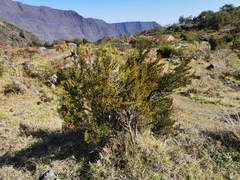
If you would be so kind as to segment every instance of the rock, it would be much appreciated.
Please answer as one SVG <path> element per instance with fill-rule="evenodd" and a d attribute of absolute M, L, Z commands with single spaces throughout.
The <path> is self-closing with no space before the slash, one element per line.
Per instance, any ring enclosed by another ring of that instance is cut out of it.
<path fill-rule="evenodd" d="M 40 47 L 40 50 L 43 51 L 47 51 L 47 48 L 45 47 Z"/>
<path fill-rule="evenodd" d="M 22 95 L 23 94 L 29 89 L 25 86 L 27 85 L 25 85 L 19 81 L 17 80 L 15 80 L 14 83 L 16 85 L 19 87 L 19 91 Z"/>
<path fill-rule="evenodd" d="M 50 76 L 48 81 L 46 82 L 48 83 L 50 87 L 54 88 L 56 86 L 54 85 L 58 83 L 58 77 L 55 73 L 54 75 Z"/>
<path fill-rule="evenodd" d="M 205 68 L 208 70 L 213 69 L 219 69 L 219 66 L 215 65 L 216 64 L 211 64 Z"/>
<path fill-rule="evenodd" d="M 56 180 L 57 178 L 57 173 L 56 175 L 55 171 L 51 170 L 49 170 L 47 171 L 40 176 L 39 179 L 40 180 Z"/>
<path fill-rule="evenodd" d="M 214 58 L 214 54 L 210 53 L 209 53 L 206 58 L 209 59 L 213 59 Z"/>
<path fill-rule="evenodd" d="M 11 63 L 12 61 L 12 59 L 5 55 L 3 56 L 5 60 Z"/>
<path fill-rule="evenodd" d="M 50 82 L 53 83 L 57 83 L 58 77 L 55 73 L 54 75 L 52 75 L 49 79 Z"/>
<path fill-rule="evenodd" d="M 223 81 L 223 85 L 224 85 L 230 88 L 238 87 L 238 84 L 232 81 Z"/>

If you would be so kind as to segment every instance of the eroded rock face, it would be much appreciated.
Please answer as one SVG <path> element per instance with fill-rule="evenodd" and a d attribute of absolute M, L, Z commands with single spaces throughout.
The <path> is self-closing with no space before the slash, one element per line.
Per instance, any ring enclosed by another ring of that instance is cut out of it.
<path fill-rule="evenodd" d="M 50 42 L 54 40 L 63 39 L 72 39 L 77 38 L 81 39 L 84 38 L 88 40 L 93 42 L 98 40 L 104 37 L 117 37 L 123 35 L 132 35 L 139 32 L 152 29 L 160 25 L 155 22 L 131 22 L 115 23 L 109 24 L 102 20 L 90 18 L 85 18 L 73 11 L 68 11 L 53 9 L 43 6 L 31 6 L 9 0 L 0 0 L 0 18 L 4 19 L 4 20 L 32 33 L 37 36 L 40 40 L 44 40 Z"/>

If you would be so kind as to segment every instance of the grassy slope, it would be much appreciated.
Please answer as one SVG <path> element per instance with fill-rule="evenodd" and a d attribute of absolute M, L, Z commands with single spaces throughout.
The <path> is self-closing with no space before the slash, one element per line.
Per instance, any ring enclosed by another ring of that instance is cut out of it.
<path fill-rule="evenodd" d="M 5 20 L 0 19 L 0 34 L 1 32 L 0 40 L 0 44 L 13 46 L 14 47 L 24 47 L 30 44 L 40 44 L 40 40 L 34 35 L 31 33 L 21 29 L 11 24 L 4 21 Z"/>
<path fill-rule="evenodd" d="M 1 161 L 1 167 L 3 174 L 0 175 L 0 179 L 14 179 L 19 176 L 19 172 L 23 177 L 23 172 L 19 171 L 16 175 L 16 171 L 10 167 L 3 168 L 3 165 L 9 166 L 4 157 L 5 156 L 10 157 L 17 152 L 27 148 L 36 143 L 41 141 L 41 137 L 36 137 L 38 136 L 30 133 L 33 132 L 38 132 L 40 129 L 44 132 L 53 132 L 61 129 L 62 121 L 58 115 L 57 110 L 56 98 L 51 91 L 53 91 L 37 79 L 26 76 L 23 72 L 22 63 L 25 62 L 33 64 L 37 68 L 45 67 L 49 60 L 45 53 L 35 54 L 29 57 L 28 54 L 20 55 L 13 50 L 5 50 L 6 53 L 2 50 L 1 61 L 3 61 L 4 73 L 3 77 L 0 78 L 0 99 L 1 104 L 0 117 L 0 121 L 3 125 L 4 129 L 0 133 L 1 137 L 0 145 L 1 149 L 0 154 L 3 158 Z M 16 79 L 28 87 L 27 93 L 21 94 L 12 94 L 4 95 L 3 93 L 5 85 L 11 84 Z M 14 54 L 12 58 L 13 62 L 12 64 L 9 63 L 2 58 L 3 53 L 7 55 Z M 48 103 L 41 100 L 44 95 L 51 99 Z M 17 168 L 26 165 L 18 163 Z M 58 55 L 52 54 L 53 59 L 58 57 Z"/>
<path fill-rule="evenodd" d="M 220 82 L 218 77 L 224 72 L 231 71 L 232 67 L 228 64 L 235 64 L 236 59 L 239 61 L 236 53 L 226 50 L 215 53 L 213 59 L 204 59 L 208 52 L 204 52 L 198 59 L 192 61 L 193 70 L 200 79 L 194 79 L 192 84 L 187 87 L 181 89 L 174 94 L 175 114 L 176 124 L 180 124 L 179 135 L 172 137 L 164 137 L 161 139 L 156 139 L 147 133 L 143 136 L 139 135 L 138 142 L 140 148 L 136 153 L 133 149 L 130 154 L 135 152 L 135 158 L 131 161 L 127 151 L 125 155 L 129 162 L 126 166 L 129 173 L 142 179 L 147 177 L 147 175 L 152 173 L 152 178 L 159 177 L 182 179 L 187 177 L 201 179 L 213 177 L 217 179 L 223 179 L 226 177 L 239 178 L 240 174 L 237 170 L 239 167 L 239 154 L 240 149 L 239 135 L 240 131 L 239 118 L 237 123 L 230 118 L 231 114 L 238 113 L 240 108 L 240 95 L 239 91 L 226 87 Z M 2 49 L 0 52 L 0 61 L 3 62 L 4 74 L 0 79 L 0 122 L 4 128 L 0 130 L 0 179 L 33 179 L 39 176 L 43 172 L 51 168 L 55 170 L 61 180 L 76 176 L 84 170 L 84 148 L 82 143 L 83 137 L 78 132 L 66 131 L 62 131 L 62 121 L 57 112 L 58 103 L 57 98 L 53 92 L 54 88 L 50 88 L 41 81 L 46 74 L 54 73 L 53 65 L 61 61 L 69 53 L 59 53 L 54 50 L 43 52 L 37 52 L 32 55 L 17 53 L 15 49 Z M 107 158 L 113 162 L 120 160 L 114 155 L 115 147 L 110 145 L 103 150 L 99 161 L 92 164 L 92 171 L 98 174 L 106 174 L 105 177 L 116 178 L 125 170 L 117 171 L 115 166 L 108 163 Z M 11 84 L 14 80 L 18 80 L 28 87 L 27 93 L 21 94 L 12 94 L 4 95 L 3 91 L 7 84 Z M 151 168 L 152 162 L 142 162 L 142 156 L 138 152 L 148 152 L 146 156 L 155 161 L 161 164 L 162 170 L 157 172 L 147 169 L 146 166 L 137 166 L 136 159 L 139 158 L 139 162 L 148 164 Z M 24 74 L 21 64 L 25 62 L 34 65 L 35 71 L 39 75 L 36 79 Z M 206 70 L 206 67 L 211 63 L 217 64 L 222 69 Z M 4 54 L 10 55 L 14 62 L 10 64 L 2 58 Z M 180 92 L 189 92 L 186 96 L 182 96 Z M 112 145 L 120 143 L 117 139 Z M 225 156 L 231 158 L 225 160 Z M 235 152 L 235 156 L 230 154 Z M 96 179 L 100 178 L 96 175 Z"/>

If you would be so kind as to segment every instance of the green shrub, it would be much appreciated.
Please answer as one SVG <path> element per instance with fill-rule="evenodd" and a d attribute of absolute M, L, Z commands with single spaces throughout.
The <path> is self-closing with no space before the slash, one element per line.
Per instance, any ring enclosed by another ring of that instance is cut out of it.
<path fill-rule="evenodd" d="M 165 58 L 169 58 L 173 55 L 176 54 L 176 49 L 174 47 L 170 46 L 162 46 L 157 50 L 157 54 L 158 56 L 161 55 L 161 57 Z"/>
<path fill-rule="evenodd" d="M 151 45 L 153 42 L 149 40 L 144 38 L 141 38 L 137 37 L 139 38 L 134 38 L 130 40 L 129 44 L 131 44 L 133 48 L 135 48 L 139 50 L 145 49 L 150 46 L 151 46 Z"/>
<path fill-rule="evenodd" d="M 229 43 L 233 41 L 233 36 L 230 34 L 226 34 L 223 38 L 225 39 L 226 43 Z"/>
<path fill-rule="evenodd" d="M 70 50 L 70 48 L 65 41 L 59 41 L 58 44 L 57 50 L 60 52 L 67 52 L 65 51 Z"/>
<path fill-rule="evenodd" d="M 222 48 L 225 43 L 225 41 L 223 37 L 221 36 L 211 36 L 210 40 L 209 41 L 211 48 L 211 50 L 217 50 Z"/>
<path fill-rule="evenodd" d="M 191 42 L 199 40 L 198 39 L 198 37 L 197 32 L 193 31 L 188 31 L 190 32 L 181 35 L 181 38 L 183 38 L 183 40 Z"/>
<path fill-rule="evenodd" d="M 59 112 L 67 124 L 71 124 L 77 127 L 85 129 L 85 141 L 93 143 L 98 143 L 105 140 L 109 136 L 121 132 L 126 132 L 130 133 L 133 142 L 135 145 L 135 138 L 139 132 L 147 128 L 158 134 L 164 133 L 171 129 L 175 121 L 171 118 L 172 108 L 172 99 L 169 95 L 177 88 L 190 83 L 188 71 L 189 69 L 188 65 L 189 61 L 184 61 L 177 69 L 164 73 L 164 65 L 159 63 L 158 59 L 150 60 L 146 58 L 149 51 L 134 51 L 129 53 L 128 58 L 125 63 L 118 63 L 115 50 L 102 44 L 101 45 L 96 55 L 96 59 L 89 65 L 85 58 L 84 47 L 81 51 L 79 59 L 80 68 L 76 67 L 69 70 L 62 70 L 57 73 L 61 84 L 59 94 L 61 98 L 61 106 Z"/>
<path fill-rule="evenodd" d="M 4 73 L 4 62 L 2 61 L 0 61 L 0 77 L 2 77 Z"/>

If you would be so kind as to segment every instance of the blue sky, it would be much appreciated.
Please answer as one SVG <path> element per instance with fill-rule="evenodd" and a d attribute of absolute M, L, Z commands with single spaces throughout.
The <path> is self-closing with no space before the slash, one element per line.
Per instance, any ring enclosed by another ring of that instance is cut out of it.
<path fill-rule="evenodd" d="M 203 11 L 211 10 L 215 12 L 219 10 L 219 8 L 226 4 L 232 4 L 236 7 L 240 6 L 240 0 L 175 0 L 14 0 L 25 4 L 37 6 L 47 6 L 56 9 L 69 10 L 73 10 L 85 18 L 90 18 L 101 19 L 109 23 L 121 22 L 132 21 L 155 21 L 161 25 L 171 24 L 177 22 L 180 16 L 187 17 L 191 15 L 194 17 L 199 15 Z"/>

